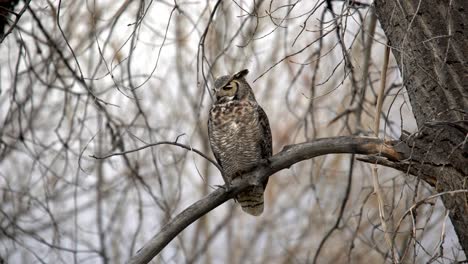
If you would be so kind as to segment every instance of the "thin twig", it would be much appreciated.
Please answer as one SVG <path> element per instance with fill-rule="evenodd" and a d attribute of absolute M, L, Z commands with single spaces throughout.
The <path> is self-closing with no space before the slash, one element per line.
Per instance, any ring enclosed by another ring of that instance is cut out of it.
<path fill-rule="evenodd" d="M 387 218 L 385 210 L 385 198 L 383 194 L 379 183 L 378 176 L 378 167 L 376 162 L 372 168 L 372 176 L 374 189 L 378 202 L 379 212 L 379 216 L 383 231 L 384 231 L 384 237 L 389 248 L 392 252 L 393 260 L 396 263 L 400 263 L 399 257 L 397 252 L 394 246 L 389 232 L 391 231 L 387 225 L 386 218 Z M 380 88 L 378 96 L 378 102 L 374 119 L 374 131 L 377 138 L 379 134 L 380 115 L 382 110 L 383 95 L 384 94 L 386 83 L 387 68 L 389 56 L 389 48 L 387 45 L 385 52 L 384 60 L 382 68 L 381 80 L 380 84 Z M 375 15 L 372 11 L 372 16 L 376 16 Z"/>
<path fill-rule="evenodd" d="M 222 168 L 216 162 L 200 151 L 191 147 L 187 145 L 175 142 L 167 141 L 161 141 L 159 142 L 150 144 L 134 149 L 126 151 L 114 153 L 102 156 L 90 155 L 90 157 L 97 159 L 106 159 L 114 156 L 118 156 L 127 154 L 139 151 L 148 148 L 160 145 L 172 145 L 180 147 L 196 153 L 204 158 L 210 162 L 215 166 L 222 172 Z"/>

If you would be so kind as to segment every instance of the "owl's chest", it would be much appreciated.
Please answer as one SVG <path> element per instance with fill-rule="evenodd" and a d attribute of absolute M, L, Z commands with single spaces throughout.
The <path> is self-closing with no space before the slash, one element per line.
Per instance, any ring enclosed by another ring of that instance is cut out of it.
<path fill-rule="evenodd" d="M 256 164 L 261 157 L 261 145 L 258 143 L 261 142 L 262 134 L 259 121 L 259 112 L 256 104 L 245 102 L 232 102 L 224 104 L 214 105 L 210 112 L 210 140 L 213 151 L 217 156 L 228 179 L 236 172 L 245 170 Z"/>
<path fill-rule="evenodd" d="M 215 105 L 212 109 L 210 113 L 210 118 L 212 122 L 213 128 L 220 133 L 224 137 L 234 136 L 236 137 L 249 136 L 249 132 L 253 132 L 258 125 L 258 113 L 255 105 L 249 102 L 229 102 L 225 104 Z"/>

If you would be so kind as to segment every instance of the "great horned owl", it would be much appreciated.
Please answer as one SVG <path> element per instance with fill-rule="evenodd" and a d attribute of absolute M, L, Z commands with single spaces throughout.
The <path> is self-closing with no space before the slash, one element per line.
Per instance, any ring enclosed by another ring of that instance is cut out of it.
<path fill-rule="evenodd" d="M 208 130 L 211 147 L 218 164 L 222 167 L 224 179 L 228 185 L 236 177 L 248 177 L 247 172 L 272 155 L 272 137 L 268 119 L 266 114 L 257 102 L 251 88 L 244 77 L 248 74 L 247 68 L 233 75 L 221 76 L 215 80 L 215 93 L 216 99 L 211 108 L 208 121 Z M 264 201 L 263 194 L 268 181 L 267 179 L 262 186 L 251 186 L 237 196 L 237 200 L 244 211 L 252 215 L 257 216 L 263 212 L 264 206 Z"/>

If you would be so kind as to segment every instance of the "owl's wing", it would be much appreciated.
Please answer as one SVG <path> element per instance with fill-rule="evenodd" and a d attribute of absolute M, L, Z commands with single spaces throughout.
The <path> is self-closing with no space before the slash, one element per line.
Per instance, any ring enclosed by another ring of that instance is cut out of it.
<path fill-rule="evenodd" d="M 261 132 L 263 136 L 260 142 L 261 148 L 261 158 L 263 159 L 267 159 L 272 156 L 272 136 L 268 118 L 266 114 L 263 109 L 259 106 L 258 107 L 259 121 Z M 267 185 L 269 177 L 264 181 L 263 186 L 264 190 L 265 189 Z"/>
<path fill-rule="evenodd" d="M 268 118 L 264 110 L 259 106 L 258 107 L 259 121 L 261 132 L 263 136 L 260 143 L 262 152 L 261 155 L 264 159 L 268 158 L 272 156 L 272 136 Z"/>
<path fill-rule="evenodd" d="M 221 168 L 223 167 L 221 163 L 221 162 L 219 155 L 217 150 L 216 152 L 216 148 L 213 144 L 213 140 L 212 139 L 213 135 L 213 131 L 211 119 L 208 119 L 208 137 L 212 151 L 216 160 L 218 164 Z"/>
<path fill-rule="evenodd" d="M 222 169 L 221 172 L 222 177 L 225 182 L 225 183 L 229 185 L 230 181 L 227 178 L 224 172 L 223 166 L 221 162 L 221 161 L 217 148 L 213 143 L 212 136 L 213 138 L 213 133 L 212 122 L 210 118 L 208 120 L 208 137 L 210 144 L 211 149 L 218 164 L 221 168 Z"/>

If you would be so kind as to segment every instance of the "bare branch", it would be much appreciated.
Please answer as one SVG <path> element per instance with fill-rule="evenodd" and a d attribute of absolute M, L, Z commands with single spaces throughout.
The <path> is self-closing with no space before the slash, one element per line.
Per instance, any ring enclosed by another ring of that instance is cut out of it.
<path fill-rule="evenodd" d="M 288 168 L 301 161 L 328 154 L 345 153 L 369 155 L 379 154 L 393 160 L 400 160 L 400 154 L 382 140 L 375 138 L 349 136 L 345 137 L 323 138 L 304 143 L 286 146 L 282 151 L 271 157 L 269 165 L 258 166 L 251 172 L 255 177 L 255 182 L 237 181 L 233 182 L 229 189 L 223 188 L 219 188 L 202 199 L 196 202 L 180 213 L 161 229 L 161 231 L 155 236 L 128 261 L 132 264 L 143 263 L 147 263 L 155 256 L 176 236 L 189 225 L 213 209 L 230 199 L 250 185 L 254 185 L 263 182 L 264 179 L 283 169 Z"/>
<path fill-rule="evenodd" d="M 163 141 L 159 142 L 150 144 L 134 149 L 126 151 L 115 153 L 110 154 L 103 156 L 90 155 L 90 157 L 97 159 L 106 159 L 115 156 L 124 155 L 130 153 L 135 152 L 151 147 L 161 145 L 171 145 L 178 146 L 180 147 L 196 153 L 207 160 L 215 166 L 221 171 L 222 170 L 221 168 L 216 162 L 200 151 L 187 145 L 175 142 L 166 141 Z"/>

